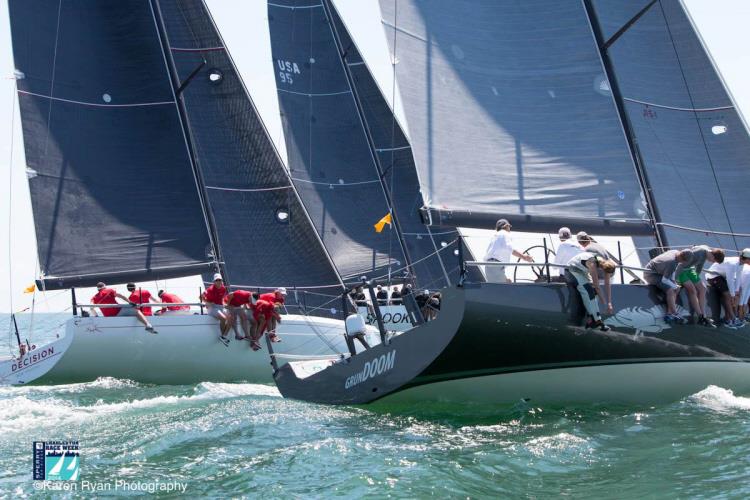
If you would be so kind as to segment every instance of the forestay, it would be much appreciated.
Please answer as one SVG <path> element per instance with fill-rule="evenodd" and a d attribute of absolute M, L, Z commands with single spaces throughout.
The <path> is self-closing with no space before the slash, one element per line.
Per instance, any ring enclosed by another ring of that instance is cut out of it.
<path fill-rule="evenodd" d="M 34 214 L 40 268 L 46 289 L 91 285 L 100 280 L 142 281 L 194 274 L 207 270 L 211 261 L 209 236 L 160 42 L 149 2 L 24 0 L 11 0 L 9 6 L 20 108 L 31 197 Z"/>
<path fill-rule="evenodd" d="M 158 7 L 166 29 L 170 54 L 184 89 L 180 96 L 183 101 L 199 167 L 204 179 L 208 203 L 215 223 L 227 278 L 233 287 L 278 287 L 309 289 L 335 296 L 343 285 L 321 244 L 251 99 L 214 24 L 209 12 L 201 1 L 159 0 Z M 313 305 L 315 299 L 309 298 L 306 305 Z M 288 300 L 295 301 L 293 293 Z"/>
<path fill-rule="evenodd" d="M 522 2 L 501 2 L 494 0 L 380 0 L 386 34 L 392 51 L 412 145 L 426 203 L 435 213 L 460 218 L 460 225 L 484 225 L 500 216 L 507 216 L 520 230 L 548 230 L 563 222 L 598 233 L 650 234 L 651 228 L 641 220 L 647 217 L 636 172 L 583 4 L 576 1 L 529 0 Z"/>
<path fill-rule="evenodd" d="M 287 149 L 289 169 L 294 183 L 339 273 L 346 280 L 356 280 L 363 275 L 371 277 L 386 276 L 407 266 L 407 260 L 393 226 L 387 226 L 385 231 L 377 233 L 372 226 L 391 211 L 379 173 L 334 37 L 326 12 L 320 0 L 276 0 L 268 4 L 272 54 Z"/>
<path fill-rule="evenodd" d="M 609 47 L 608 51 L 655 200 L 663 223 L 725 233 L 750 233 L 750 218 L 746 215 L 748 204 L 747 188 L 750 184 L 750 136 L 686 12 L 678 0 L 662 0 L 656 2 Z M 609 0 L 595 0 L 593 4 L 604 36 L 608 39 L 650 2 L 645 0 L 634 2 L 617 2 Z M 750 246 L 750 238 L 712 233 L 706 234 L 665 226 L 668 243 L 672 246 L 688 245 L 700 241 L 726 248 L 739 249 Z"/>

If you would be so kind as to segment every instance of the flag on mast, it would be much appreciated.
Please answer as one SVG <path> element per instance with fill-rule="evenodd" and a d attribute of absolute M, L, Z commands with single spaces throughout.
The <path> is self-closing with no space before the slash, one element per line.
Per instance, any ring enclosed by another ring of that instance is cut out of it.
<path fill-rule="evenodd" d="M 33 293 L 35 290 L 35 284 L 33 283 L 24 289 L 24 293 Z"/>
<path fill-rule="evenodd" d="M 391 213 L 390 212 L 383 217 L 375 224 L 374 225 L 376 232 L 381 233 L 384 228 L 385 224 L 387 224 L 391 225 L 392 221 Z"/>

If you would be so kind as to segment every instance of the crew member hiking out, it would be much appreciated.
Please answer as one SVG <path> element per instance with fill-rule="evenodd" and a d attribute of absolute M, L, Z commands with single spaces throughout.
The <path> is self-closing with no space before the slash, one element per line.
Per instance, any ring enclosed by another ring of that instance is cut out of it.
<path fill-rule="evenodd" d="M 143 304 L 147 304 L 150 302 L 156 302 L 149 291 L 138 288 L 137 289 L 134 283 L 128 283 L 126 286 L 128 291 L 130 292 L 129 301 L 142 307 L 137 308 L 146 316 L 152 316 L 152 308 L 147 306 L 140 306 Z"/>
<path fill-rule="evenodd" d="M 279 287 L 274 292 L 270 293 L 261 294 L 258 299 L 266 301 L 279 306 L 276 310 L 278 314 L 272 315 L 266 327 L 270 339 L 274 342 L 280 342 L 281 340 L 277 335 L 276 330 L 278 323 L 282 320 L 278 312 L 285 303 L 285 299 L 287 295 L 287 291 L 285 287 Z"/>
<path fill-rule="evenodd" d="M 488 262 L 502 262 L 506 263 L 510 262 L 511 256 L 515 256 L 527 262 L 534 262 L 533 258 L 529 255 L 521 252 L 513 248 L 512 238 L 510 232 L 512 227 L 507 219 L 499 219 L 496 224 L 496 233 L 493 235 L 485 253 L 484 260 Z M 485 266 L 486 281 L 492 283 L 503 283 L 510 282 L 505 273 L 505 266 L 501 265 L 494 265 L 492 266 Z"/>
<path fill-rule="evenodd" d="M 605 273 L 614 273 L 616 265 L 613 261 L 604 259 L 600 256 L 589 252 L 582 252 L 571 259 L 568 264 L 566 271 L 566 277 L 571 284 L 575 285 L 580 294 L 585 308 L 589 316 L 586 323 L 586 328 L 597 328 L 602 331 L 610 331 L 609 327 L 603 323 L 596 298 L 598 295 L 601 301 L 601 294 L 598 281 L 591 278 L 597 275 L 598 269 L 602 269 Z"/>
<path fill-rule="evenodd" d="M 577 234 L 577 241 L 584 251 L 592 253 L 599 256 L 605 260 L 612 260 L 612 256 L 603 245 L 597 242 L 585 232 L 582 231 Z M 597 283 L 601 277 L 604 283 L 604 294 L 603 301 L 607 307 L 606 311 L 608 315 L 613 313 L 611 279 L 614 273 L 604 273 L 603 277 L 597 274 L 591 276 Z"/>
<path fill-rule="evenodd" d="M 226 335 L 230 327 L 228 314 L 224 306 L 224 297 L 227 295 L 228 291 L 224 284 L 221 274 L 217 273 L 213 275 L 213 284 L 206 289 L 201 295 L 201 301 L 207 305 L 207 314 L 219 320 L 220 330 L 220 341 L 221 339 L 225 344 L 228 340 Z"/>
<path fill-rule="evenodd" d="M 726 257 L 722 263 L 714 263 L 706 269 L 707 281 L 711 290 L 715 291 L 718 295 L 725 312 L 723 325 L 728 328 L 733 329 L 738 329 L 746 326 L 743 320 L 737 317 L 737 310 L 741 296 L 741 288 L 742 272 L 744 265 L 750 263 L 750 258 L 743 256 L 745 251 L 738 257 Z M 747 255 L 750 257 L 750 250 Z"/>
<path fill-rule="evenodd" d="M 144 325 L 146 330 L 151 333 L 157 333 L 156 331 L 141 311 L 136 308 L 136 304 L 123 295 L 118 293 L 114 289 L 106 287 L 105 283 L 99 282 L 96 286 L 98 293 L 92 297 L 91 302 L 98 305 L 113 304 L 118 304 L 116 299 L 118 298 L 131 305 L 127 307 L 100 307 L 102 314 L 106 317 L 121 316 L 134 316 Z"/>
<path fill-rule="evenodd" d="M 278 312 L 279 305 L 268 301 L 259 299 L 255 304 L 253 310 L 254 318 L 257 324 L 257 330 L 251 342 L 252 349 L 258 351 L 261 347 L 259 341 L 274 317 L 279 321 L 281 320 L 280 316 Z M 269 339 L 274 342 L 279 342 L 280 338 L 271 335 L 269 331 Z"/>
<path fill-rule="evenodd" d="M 234 331 L 236 340 L 246 340 L 251 341 L 256 324 L 252 314 L 252 306 L 254 302 L 254 296 L 258 295 L 245 290 L 235 290 L 227 295 L 225 299 L 227 304 L 227 307 L 231 316 L 229 320 Z M 240 335 L 236 325 L 239 320 L 244 336 Z"/>

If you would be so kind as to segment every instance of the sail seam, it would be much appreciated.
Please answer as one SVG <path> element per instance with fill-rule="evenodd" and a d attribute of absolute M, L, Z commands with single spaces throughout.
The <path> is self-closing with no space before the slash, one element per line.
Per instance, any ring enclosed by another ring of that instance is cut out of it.
<path fill-rule="evenodd" d="M 700 228 L 697 228 L 685 226 L 662 222 L 655 223 L 658 225 L 691 232 L 698 232 L 707 234 L 727 236 L 738 237 L 750 237 L 750 234 L 745 233 L 741 233 L 718 231 Z M 738 249 L 732 249 L 735 251 Z"/>
<path fill-rule="evenodd" d="M 292 186 L 283 186 L 264 188 L 230 188 L 214 186 L 206 186 L 207 189 L 226 191 L 241 192 L 256 192 L 269 191 L 290 189 Z"/>
<path fill-rule="evenodd" d="M 137 107 L 163 105 L 174 105 L 176 101 L 164 101 L 144 103 L 116 104 L 109 104 L 93 103 L 73 100 L 54 97 L 22 90 L 17 90 L 21 94 L 30 95 L 47 99 L 69 103 L 95 107 Z"/>
<path fill-rule="evenodd" d="M 654 103 L 635 99 L 626 97 L 623 97 L 623 100 L 630 102 L 644 105 L 659 108 L 679 111 L 696 112 L 708 112 L 734 109 L 734 106 L 723 106 L 707 108 L 688 108 L 664 105 Z"/>
<path fill-rule="evenodd" d="M 338 92 L 324 93 L 308 93 L 298 92 L 280 88 L 278 88 L 277 91 L 298 95 L 302 95 L 310 97 L 327 96 L 342 95 L 352 93 L 348 90 Z"/>
<path fill-rule="evenodd" d="M 396 25 L 389 22 L 384 19 L 381 19 L 382 23 L 383 24 L 395 30 L 395 31 L 400 32 L 413 38 L 427 43 L 427 39 L 420 36 L 416 34 L 402 28 L 396 26 Z"/>

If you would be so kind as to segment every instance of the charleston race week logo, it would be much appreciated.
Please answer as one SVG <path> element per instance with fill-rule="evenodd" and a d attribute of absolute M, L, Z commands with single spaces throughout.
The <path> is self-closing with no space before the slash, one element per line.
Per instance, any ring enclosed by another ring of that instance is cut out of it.
<path fill-rule="evenodd" d="M 80 466 L 79 445 L 79 441 L 48 441 L 44 442 L 36 441 L 33 444 L 33 480 L 60 481 L 77 481 L 79 477 Z"/>

